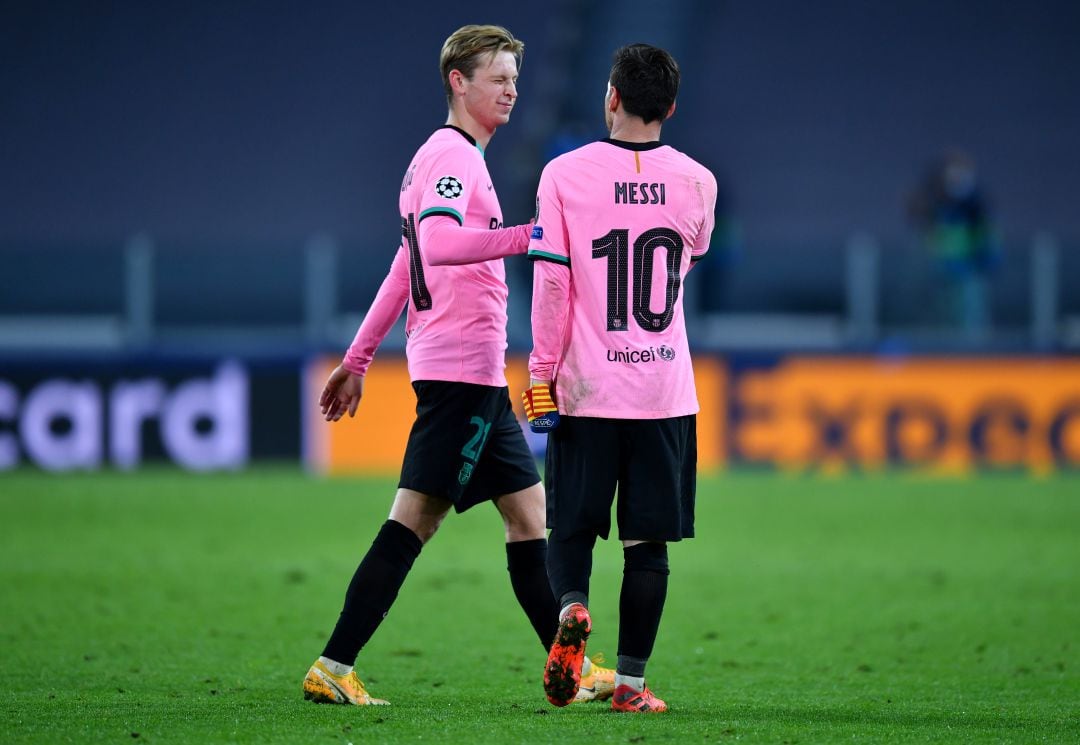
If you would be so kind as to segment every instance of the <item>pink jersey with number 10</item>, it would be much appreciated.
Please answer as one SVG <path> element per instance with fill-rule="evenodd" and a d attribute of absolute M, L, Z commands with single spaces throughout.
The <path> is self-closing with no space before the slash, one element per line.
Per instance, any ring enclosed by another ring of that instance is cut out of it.
<path fill-rule="evenodd" d="M 681 299 L 681 285 L 692 263 L 705 255 L 714 223 L 716 180 L 706 168 L 682 153 L 658 142 L 632 143 L 607 140 L 589 144 L 553 160 L 542 172 L 537 199 L 537 217 L 528 254 L 535 262 L 533 326 L 534 347 L 529 363 L 532 378 L 555 381 L 555 400 L 562 415 L 635 419 L 667 418 L 697 413 L 698 406 Z"/>

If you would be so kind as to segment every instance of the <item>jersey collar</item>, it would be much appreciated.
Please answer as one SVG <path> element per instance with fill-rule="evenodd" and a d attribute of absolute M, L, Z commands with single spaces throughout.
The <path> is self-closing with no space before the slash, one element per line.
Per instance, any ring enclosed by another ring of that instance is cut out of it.
<path fill-rule="evenodd" d="M 644 143 L 630 142 L 610 138 L 606 138 L 601 141 L 612 145 L 633 151 L 645 151 L 655 149 L 661 147 L 662 143 L 658 140 Z"/>
<path fill-rule="evenodd" d="M 450 129 L 455 131 L 462 135 L 471 145 L 475 146 L 482 155 L 484 155 L 484 150 L 478 144 L 474 137 L 464 130 L 454 125 L 446 124 L 441 127 L 441 129 Z"/>

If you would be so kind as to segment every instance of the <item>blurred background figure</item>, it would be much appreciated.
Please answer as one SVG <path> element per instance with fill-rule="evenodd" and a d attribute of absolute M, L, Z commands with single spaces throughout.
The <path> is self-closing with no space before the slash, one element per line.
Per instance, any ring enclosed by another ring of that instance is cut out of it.
<path fill-rule="evenodd" d="M 939 280 L 935 307 L 936 321 L 959 328 L 969 340 L 984 339 L 989 335 L 992 322 L 990 309 L 989 278 L 1001 261 L 1001 247 L 979 179 L 975 160 L 961 149 L 945 152 L 930 165 L 922 182 L 910 197 L 909 208 L 911 218 L 922 234 L 923 240 L 933 259 Z"/>

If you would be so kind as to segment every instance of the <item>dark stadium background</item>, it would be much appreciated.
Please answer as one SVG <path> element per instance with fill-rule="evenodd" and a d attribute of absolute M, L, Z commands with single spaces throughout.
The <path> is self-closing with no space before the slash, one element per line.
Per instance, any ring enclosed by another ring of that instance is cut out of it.
<path fill-rule="evenodd" d="M 665 138 L 715 167 L 733 192 L 749 241 L 830 241 L 862 229 L 892 240 L 906 237 L 901 198 L 928 159 L 945 146 L 965 146 L 977 156 L 1008 234 L 1023 237 L 1041 229 L 1079 235 L 1080 113 L 1080 10 L 1074 2 L 1047 0 L 1030 4 L 917 0 L 901 4 L 765 2 L 561 2 L 541 4 L 475 3 L 468 10 L 442 3 L 260 2 L 195 3 L 9 2 L 3 4 L 0 172 L 4 179 L 0 234 L 5 241 L 108 242 L 142 229 L 164 240 L 298 242 L 318 231 L 371 244 L 396 243 L 396 179 L 419 141 L 445 117 L 436 57 L 444 36 L 465 21 L 504 23 L 527 44 L 518 109 L 491 146 L 490 161 L 510 219 L 527 219 L 531 200 L 518 167 L 526 146 L 544 146 L 559 123 L 596 129 L 609 52 L 619 41 L 652 40 L 674 47 L 686 73 L 677 116 L 665 127 Z"/>
<path fill-rule="evenodd" d="M 298 390 L 303 363 L 314 354 L 340 354 L 383 275 L 398 239 L 397 184 L 414 149 L 445 116 L 436 55 L 445 35 L 466 21 L 503 23 L 528 44 L 513 121 L 494 138 L 487 156 L 508 223 L 529 219 L 538 170 L 553 153 L 600 135 L 600 101 L 612 48 L 634 39 L 659 43 L 674 51 L 685 73 L 678 109 L 663 138 L 716 170 L 726 195 L 724 212 L 738 237 L 687 283 L 688 301 L 697 309 L 705 292 L 715 299 L 713 313 L 691 317 L 698 350 L 729 354 L 738 365 L 771 364 L 793 351 L 823 354 L 1073 356 L 1080 345 L 1080 70 L 1080 5 L 1062 0 L 1029 3 L 965 2 L 849 3 L 559 0 L 548 3 L 227 2 L 223 3 L 4 2 L 0 6 L 0 374 L 23 398 L 37 381 L 66 376 L 93 359 L 101 385 L 158 368 L 166 380 L 187 364 L 206 371 L 228 356 L 246 361 L 255 387 Z M 1001 266 L 991 278 L 992 328 L 975 339 L 940 325 L 926 311 L 936 275 L 906 214 L 906 199 L 933 158 L 952 147 L 974 156 L 1002 241 Z M 259 405 L 257 456 L 292 457 L 299 452 L 298 401 L 277 394 L 281 416 Z M 511 352 L 527 352 L 528 264 L 511 259 Z M 386 342 L 387 354 L 402 349 L 399 333 Z M 17 429 L 6 411 L 0 433 Z"/>

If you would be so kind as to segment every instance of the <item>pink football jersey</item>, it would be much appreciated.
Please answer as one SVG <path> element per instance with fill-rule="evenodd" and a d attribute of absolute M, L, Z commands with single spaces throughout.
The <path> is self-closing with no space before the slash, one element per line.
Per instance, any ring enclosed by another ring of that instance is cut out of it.
<path fill-rule="evenodd" d="M 345 357 L 345 369 L 364 375 L 377 347 L 399 314 L 407 293 L 406 349 L 411 379 L 454 381 L 501 387 L 506 385 L 505 372 L 507 286 L 502 258 L 489 258 L 524 252 L 528 234 L 527 227 L 503 229 L 501 209 L 481 151 L 468 133 L 449 125 L 436 130 L 415 155 L 403 179 L 399 201 L 403 239 L 388 276 Z M 444 242 L 426 247 L 424 239 Z M 441 259 L 432 264 L 429 253 Z"/>
<path fill-rule="evenodd" d="M 537 218 L 529 251 L 534 263 L 533 351 L 529 365 L 532 378 L 554 381 L 556 403 L 562 415 L 615 418 L 667 418 L 697 413 L 698 407 L 683 311 L 680 287 L 692 263 L 705 255 L 714 225 L 716 180 L 707 169 L 681 152 L 660 143 L 631 143 L 606 140 L 589 144 L 553 160 L 542 172 L 537 199 Z"/>

